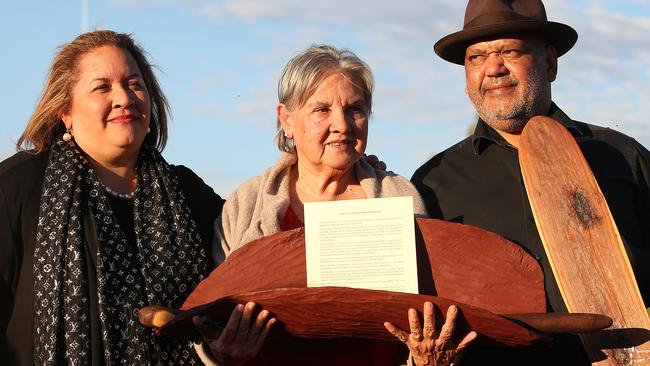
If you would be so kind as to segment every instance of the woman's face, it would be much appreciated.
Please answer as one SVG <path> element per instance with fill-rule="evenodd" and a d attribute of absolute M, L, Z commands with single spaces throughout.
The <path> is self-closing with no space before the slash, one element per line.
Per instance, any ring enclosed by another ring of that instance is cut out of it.
<path fill-rule="evenodd" d="M 361 158 L 365 150 L 368 130 L 368 109 L 362 89 L 352 83 L 347 76 L 341 73 L 334 73 L 325 78 L 304 105 L 290 112 L 282 103 L 278 107 L 278 113 L 284 132 L 290 137 L 294 139 L 299 164 L 317 173 L 326 169 L 337 171 L 346 171 Z"/>
<path fill-rule="evenodd" d="M 63 112 L 61 116 L 67 128 L 71 130 L 78 146 L 92 158 L 100 163 L 118 163 L 125 159 L 137 159 L 140 147 L 146 136 L 150 120 L 151 103 L 149 94 L 136 61 L 126 50 L 113 46 L 103 46 L 90 51 L 81 57 L 78 64 L 78 80 L 73 87 L 70 111 Z"/>

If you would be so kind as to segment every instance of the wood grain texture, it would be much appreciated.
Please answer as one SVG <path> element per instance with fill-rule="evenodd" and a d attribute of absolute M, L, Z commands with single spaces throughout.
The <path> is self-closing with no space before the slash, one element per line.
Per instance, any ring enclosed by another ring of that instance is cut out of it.
<path fill-rule="evenodd" d="M 306 287 L 306 264 L 304 242 L 304 230 L 300 228 L 275 234 L 256 240 L 237 249 L 205 279 L 198 285 L 188 297 L 180 310 L 186 310 L 209 303 L 222 297 L 239 293 L 286 287 Z"/>
<path fill-rule="evenodd" d="M 520 323 L 531 329 L 544 333 L 582 333 L 591 332 L 604 329 L 610 327 L 613 322 L 611 318 L 600 314 L 582 313 L 539 313 L 523 314 L 520 313 L 516 314 L 499 314 L 500 316 Z"/>
<path fill-rule="evenodd" d="M 394 347 L 397 340 L 384 329 L 383 323 L 390 320 L 408 330 L 406 313 L 409 307 L 421 309 L 423 302 L 429 300 L 440 306 L 436 316 L 442 325 L 443 313 L 451 302 L 457 305 L 468 318 L 461 328 L 470 326 L 481 335 L 481 344 L 496 342 L 513 345 L 530 344 L 543 341 L 545 337 L 516 321 L 507 320 L 492 313 L 533 313 L 545 311 L 543 273 L 536 260 L 518 246 L 493 233 L 469 226 L 430 219 L 417 219 L 417 245 L 420 293 L 453 298 L 456 302 L 439 297 L 341 288 L 306 288 L 306 275 L 304 231 L 300 229 L 278 233 L 252 242 L 236 250 L 198 286 L 188 298 L 182 308 L 187 311 L 182 313 L 172 322 L 157 332 L 161 334 L 186 335 L 194 334 L 191 316 L 195 314 L 207 314 L 225 321 L 236 304 L 252 300 L 274 313 L 282 326 L 273 332 L 272 346 L 265 346 L 256 363 L 263 364 L 262 359 L 267 360 L 272 364 L 294 344 L 302 339 L 319 339 L 326 341 L 325 348 L 333 347 L 329 340 L 346 339 L 345 346 L 353 349 L 365 341 L 387 342 L 386 347 Z M 319 351 L 318 347 L 311 343 L 311 351 Z"/>
<path fill-rule="evenodd" d="M 544 312 L 546 308 L 543 273 L 537 261 L 520 247 L 498 235 L 475 227 L 432 219 L 417 219 L 417 230 L 418 278 L 421 294 L 436 295 L 485 309 L 495 313 L 525 313 Z M 205 304 L 222 297 L 239 293 L 286 287 L 306 287 L 306 274 L 304 232 L 301 228 L 271 235 L 252 242 L 236 250 L 202 282 L 196 288 L 183 305 L 184 310 Z"/>
<path fill-rule="evenodd" d="M 438 328 L 444 323 L 444 316 L 449 305 L 457 305 L 464 315 L 465 321 L 458 324 L 459 333 L 465 332 L 470 328 L 490 340 L 509 345 L 527 345 L 545 341 L 545 337 L 518 324 L 485 310 L 439 297 L 395 292 L 334 287 L 320 287 L 318 288 L 284 288 L 233 295 L 181 313 L 173 320 L 159 330 L 159 334 L 190 335 L 195 332 L 190 318 L 195 315 L 211 316 L 222 321 L 226 321 L 230 313 L 238 303 L 253 301 L 274 314 L 287 334 L 305 338 L 354 338 L 398 342 L 383 326 L 384 321 L 390 321 L 404 329 L 408 329 L 407 308 L 421 309 L 424 301 L 430 301 L 436 305 L 435 317 Z"/>
<path fill-rule="evenodd" d="M 542 241 L 561 293 L 569 311 L 606 314 L 614 320 L 613 326 L 608 330 L 581 336 L 592 362 L 601 365 L 635 365 L 650 364 L 650 323 L 621 239 L 603 196 L 590 169 L 577 144 L 568 131 L 561 124 L 547 117 L 535 117 L 528 122 L 521 136 L 519 151 L 520 164 L 527 192 Z"/>
<path fill-rule="evenodd" d="M 419 277 L 421 293 L 434 293 L 439 296 L 479 307 L 495 313 L 522 313 L 545 312 L 546 306 L 543 273 L 539 264 L 534 258 L 519 246 L 494 233 L 472 226 L 431 219 L 418 219 L 418 227 L 423 239 L 417 243 L 424 243 L 427 255 L 428 262 L 418 263 L 419 269 L 431 268 L 431 274 L 427 276 L 421 273 Z M 426 286 L 426 279 L 433 279 L 435 292 L 423 291 Z"/>

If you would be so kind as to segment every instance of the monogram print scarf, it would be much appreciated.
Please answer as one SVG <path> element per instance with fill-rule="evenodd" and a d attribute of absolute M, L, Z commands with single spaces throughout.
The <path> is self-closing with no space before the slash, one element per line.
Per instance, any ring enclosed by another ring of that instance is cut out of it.
<path fill-rule="evenodd" d="M 191 365 L 199 363 L 189 341 L 155 337 L 152 331 L 138 324 L 138 309 L 153 303 L 177 308 L 208 271 L 208 258 L 177 177 L 157 150 L 143 145 L 136 169 L 137 187 L 133 199 L 133 221 L 136 241 L 130 242 L 118 223 L 107 196 L 107 191 L 95 175 L 85 157 L 74 142 L 60 142 L 51 149 L 46 170 L 40 206 L 34 262 L 35 320 L 35 365 L 57 365 L 62 359 L 71 365 L 89 365 L 91 361 L 90 295 L 87 270 L 86 241 L 97 241 L 97 253 L 88 253 L 96 258 L 96 290 L 105 365 Z"/>

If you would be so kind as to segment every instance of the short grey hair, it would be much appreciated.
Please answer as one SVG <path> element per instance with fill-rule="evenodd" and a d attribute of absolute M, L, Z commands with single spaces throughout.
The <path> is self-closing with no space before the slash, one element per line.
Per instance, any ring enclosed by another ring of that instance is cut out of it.
<path fill-rule="evenodd" d="M 313 45 L 292 58 L 285 67 L 281 75 L 278 85 L 278 96 L 279 102 L 285 105 L 290 110 L 302 107 L 313 94 L 324 79 L 335 73 L 342 73 L 348 77 L 350 81 L 363 90 L 364 98 L 370 116 L 372 104 L 372 94 L 374 87 L 374 80 L 370 67 L 354 53 L 347 49 L 340 49 L 327 45 Z M 279 149 L 286 152 L 294 152 L 293 140 L 285 136 L 279 119 L 277 120 L 276 142 Z"/>

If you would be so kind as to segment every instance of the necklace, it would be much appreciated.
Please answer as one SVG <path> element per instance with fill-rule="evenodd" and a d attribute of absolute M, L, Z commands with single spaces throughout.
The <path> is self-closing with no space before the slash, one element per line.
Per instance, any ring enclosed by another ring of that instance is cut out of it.
<path fill-rule="evenodd" d="M 111 189 L 107 186 L 102 183 L 101 184 L 103 187 L 107 194 L 113 197 L 125 199 L 129 199 L 129 200 L 133 199 L 134 195 L 135 192 L 127 193 L 120 193 L 115 191 Z"/>

